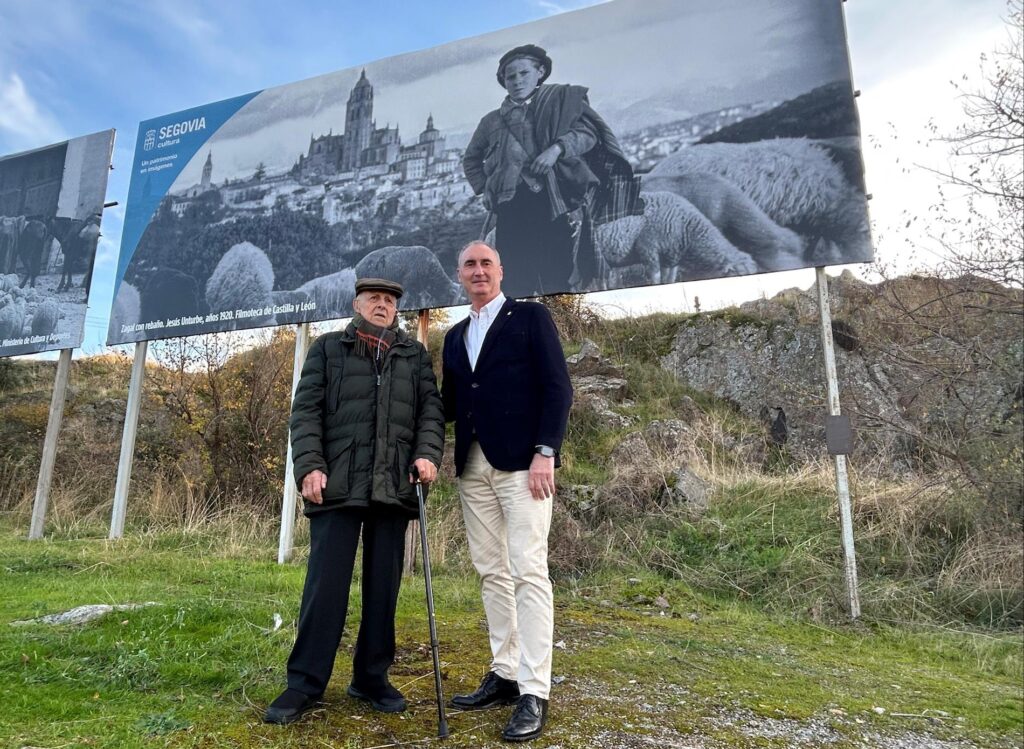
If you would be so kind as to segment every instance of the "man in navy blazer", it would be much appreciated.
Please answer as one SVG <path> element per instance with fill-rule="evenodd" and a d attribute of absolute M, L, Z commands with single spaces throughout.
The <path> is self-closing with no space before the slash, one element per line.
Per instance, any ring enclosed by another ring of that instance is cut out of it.
<path fill-rule="evenodd" d="M 540 736 L 547 718 L 550 686 L 553 625 L 552 589 L 547 566 L 547 544 L 555 487 L 554 474 L 572 400 L 572 388 L 555 325 L 544 305 L 506 299 L 500 290 L 503 273 L 498 253 L 483 242 L 471 242 L 459 255 L 458 276 L 471 301 L 470 317 L 449 329 L 444 341 L 442 396 L 446 420 L 455 422 L 455 461 L 471 558 L 479 575 L 492 655 L 490 670 L 475 693 L 454 696 L 452 707 L 474 711 L 513 703 L 517 705 L 501 736 L 509 741 L 526 741 Z"/>

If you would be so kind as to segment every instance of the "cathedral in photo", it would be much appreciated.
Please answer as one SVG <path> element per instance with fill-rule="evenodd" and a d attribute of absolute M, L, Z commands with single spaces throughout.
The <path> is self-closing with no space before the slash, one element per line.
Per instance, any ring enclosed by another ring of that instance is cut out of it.
<path fill-rule="evenodd" d="M 445 138 L 435 127 L 432 115 L 428 116 L 426 126 L 412 145 L 402 145 L 398 126 L 378 128 L 373 117 L 374 90 L 363 69 L 347 100 L 344 133 L 336 134 L 331 131 L 324 135 L 310 137 L 307 153 L 299 158 L 294 171 L 300 179 L 313 181 L 336 176 L 344 180 L 398 172 L 403 182 L 457 172 L 459 165 L 459 155 L 446 151 Z"/>

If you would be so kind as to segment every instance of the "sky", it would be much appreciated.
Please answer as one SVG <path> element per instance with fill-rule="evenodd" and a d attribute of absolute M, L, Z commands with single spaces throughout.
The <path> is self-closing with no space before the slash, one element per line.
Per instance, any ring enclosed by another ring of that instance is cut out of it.
<path fill-rule="evenodd" d="M 118 131 L 106 200 L 120 203 L 105 212 L 81 356 L 103 352 L 136 133 L 140 120 L 540 19 L 599 3 L 583 0 L 450 0 L 434 3 L 392 0 L 279 3 L 266 0 L 47 0 L 43 2 L 0 0 L 0 156 L 31 149 L 113 127 Z M 923 167 L 943 168 L 947 149 L 931 141 L 931 124 L 948 133 L 961 119 L 961 105 L 951 81 L 977 77 L 980 56 L 1006 40 L 1005 0 L 850 0 L 844 3 L 854 85 L 857 90 L 877 260 L 889 269 L 906 270 L 929 256 L 910 259 L 907 243 L 926 244 L 917 223 L 907 229 L 908 217 L 924 213 L 937 199 L 938 180 Z M 588 300 L 610 314 L 643 314 L 657 309 L 676 310 L 709 309 L 761 297 L 792 286 L 808 287 L 814 281 L 814 269 L 588 295 Z M 854 273 L 871 279 L 871 266 L 853 266 Z M 711 9 L 711 0 L 676 0 Z M 755 0 L 761 7 L 778 5 L 778 0 Z"/>

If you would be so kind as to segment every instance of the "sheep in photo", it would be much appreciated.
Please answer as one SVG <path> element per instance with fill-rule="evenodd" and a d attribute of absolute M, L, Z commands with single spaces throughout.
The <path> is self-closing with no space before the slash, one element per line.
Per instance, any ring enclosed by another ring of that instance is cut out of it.
<path fill-rule="evenodd" d="M 21 337 L 24 331 L 27 306 L 25 299 L 19 296 L 14 296 L 13 292 L 8 292 L 0 298 L 0 340 Z"/>
<path fill-rule="evenodd" d="M 389 246 L 372 251 L 356 264 L 355 271 L 358 278 L 370 277 L 387 279 L 401 283 L 405 290 L 401 303 L 402 309 L 426 309 L 450 306 L 465 301 L 461 286 L 450 278 L 433 252 L 424 246 Z"/>
<path fill-rule="evenodd" d="M 206 301 L 211 312 L 223 312 L 241 309 L 250 310 L 273 306 L 274 272 L 270 261 L 262 249 L 248 242 L 242 242 L 231 247 L 220 260 L 206 283 Z M 273 315 L 260 315 L 246 320 L 264 324 L 273 321 Z"/>
<path fill-rule="evenodd" d="M 139 274 L 140 302 L 140 321 L 145 323 L 160 320 L 164 321 L 183 316 L 203 315 L 206 311 L 198 282 L 190 275 L 173 268 L 151 268 Z"/>
<path fill-rule="evenodd" d="M 31 320 L 31 332 L 34 336 L 38 335 L 45 336 L 49 335 L 55 332 L 60 318 L 60 309 L 58 304 L 52 299 L 47 299 L 37 305 Z"/>
<path fill-rule="evenodd" d="M 672 283 L 680 280 L 755 273 L 760 269 L 752 257 L 733 246 L 707 218 L 684 198 L 669 192 L 651 192 L 644 195 L 645 207 L 643 216 L 628 216 L 597 227 L 594 232 L 596 250 L 608 266 L 616 268 L 639 264 L 644 267 L 646 281 L 651 284 Z M 607 288 L 607 279 L 599 279 L 596 288 L 589 287 L 581 290 L 599 290 Z"/>
<path fill-rule="evenodd" d="M 125 328 L 132 329 L 136 323 L 140 322 L 141 316 L 141 302 L 139 293 L 133 284 L 122 282 L 118 288 L 112 307 L 109 330 L 113 336 L 120 336 Z"/>
<path fill-rule="evenodd" d="M 19 287 L 19 277 L 14 273 L 9 273 L 11 274 L 0 275 L 0 293 L 7 292 Z"/>
<path fill-rule="evenodd" d="M 665 158 L 650 171 L 648 179 L 707 173 L 719 175 L 737 187 L 777 224 L 794 231 L 804 239 L 804 261 L 816 264 L 869 259 L 871 254 L 865 195 L 848 181 L 841 166 L 830 157 L 828 147 L 804 138 L 781 138 L 749 143 L 709 143 L 685 148 Z"/>
<path fill-rule="evenodd" d="M 291 304 L 297 306 L 309 302 L 309 296 L 304 292 L 296 290 L 277 290 L 272 292 L 273 303 L 275 306 Z"/>
<path fill-rule="evenodd" d="M 315 310 L 318 319 L 323 319 L 329 317 L 350 317 L 353 313 L 352 303 L 355 295 L 354 288 L 356 277 L 355 271 L 350 268 L 335 273 L 315 278 L 298 287 L 295 291 L 302 293 L 317 306 Z"/>
<path fill-rule="evenodd" d="M 301 307 L 309 304 L 311 298 L 304 292 L 289 290 L 276 290 L 272 294 L 274 309 L 279 310 L 274 313 L 277 324 L 289 324 L 303 321 L 309 313 Z M 292 307 L 291 311 L 287 308 Z"/>
<path fill-rule="evenodd" d="M 772 271 L 803 267 L 803 247 L 801 238 L 794 232 L 777 224 L 734 184 L 716 174 L 695 172 L 674 176 L 647 176 L 643 181 L 643 190 L 672 192 L 683 197 L 701 212 L 735 246 L 749 253 L 757 262 L 761 271 Z"/>

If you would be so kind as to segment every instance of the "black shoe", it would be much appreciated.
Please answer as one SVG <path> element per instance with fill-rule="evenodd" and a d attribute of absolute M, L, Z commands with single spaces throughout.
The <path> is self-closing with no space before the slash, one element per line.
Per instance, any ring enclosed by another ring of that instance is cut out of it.
<path fill-rule="evenodd" d="M 294 722 L 318 703 L 319 697 L 307 695 L 294 689 L 288 688 L 274 700 L 264 713 L 263 720 L 266 723 L 285 725 Z"/>
<path fill-rule="evenodd" d="M 505 705 L 514 704 L 519 698 L 518 682 L 506 679 L 491 671 L 485 676 L 477 690 L 469 694 L 463 695 L 455 695 L 450 701 L 449 705 L 456 709 L 471 711 L 472 710 L 482 710 Z"/>
<path fill-rule="evenodd" d="M 540 736 L 546 723 L 548 712 L 548 700 L 529 694 L 524 694 L 519 700 L 511 717 L 502 733 L 502 738 L 507 741 L 522 742 L 531 740 Z"/>
<path fill-rule="evenodd" d="M 351 683 L 347 689 L 347 694 L 356 699 L 369 702 L 374 709 L 380 712 L 391 713 L 403 712 L 408 707 L 405 698 L 396 688 L 389 684 L 381 691 L 372 693 L 361 690 Z"/>

